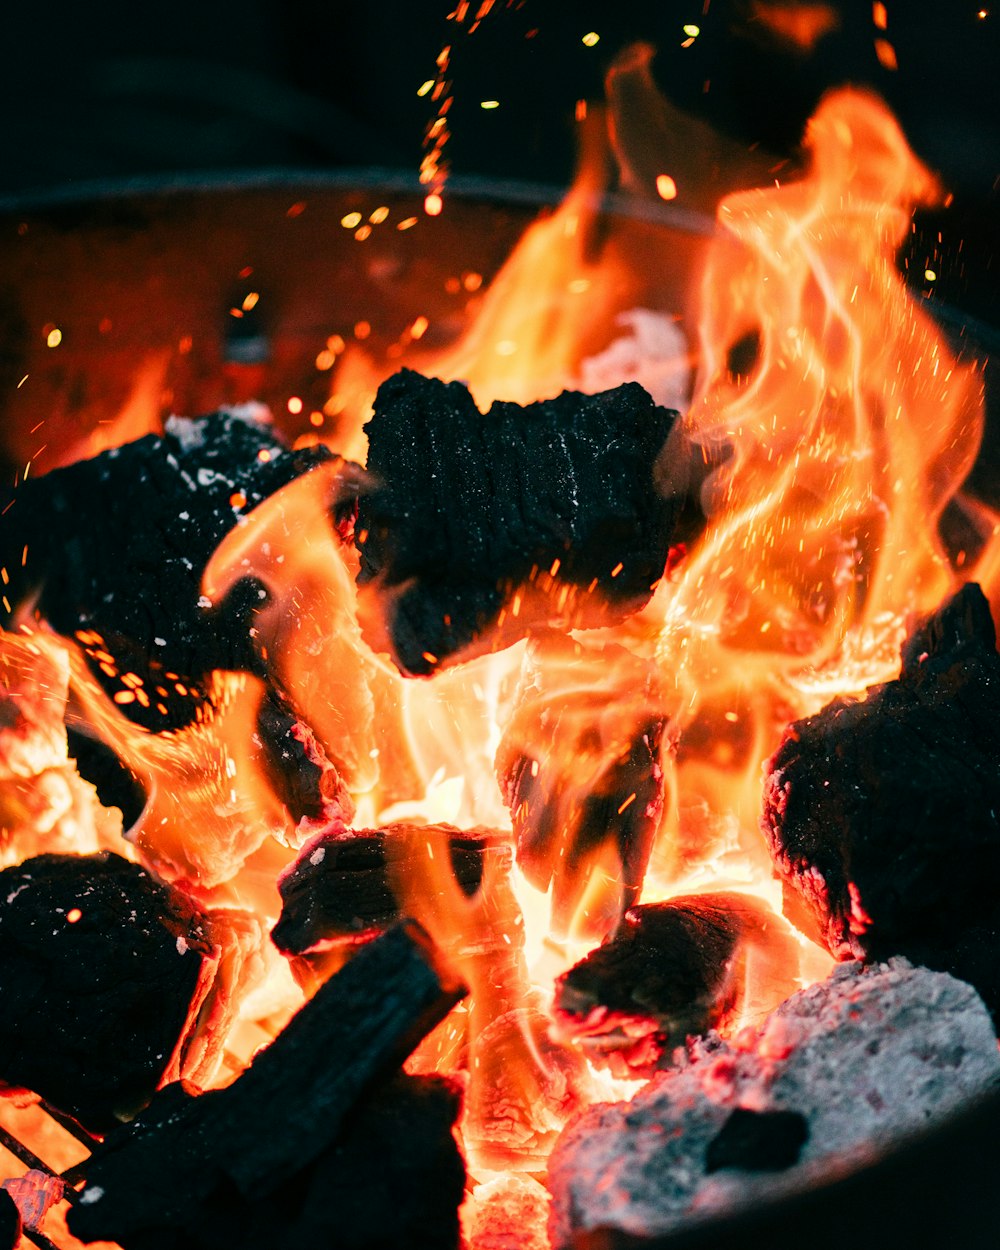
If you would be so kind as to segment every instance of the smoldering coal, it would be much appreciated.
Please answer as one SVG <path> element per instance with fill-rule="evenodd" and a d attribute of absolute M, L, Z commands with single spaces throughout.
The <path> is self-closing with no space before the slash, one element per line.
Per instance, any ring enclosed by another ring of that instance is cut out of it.
<path fill-rule="evenodd" d="M 869 1161 L 886 1148 L 1000 1082 L 1000 1056 L 990 1016 L 973 988 L 946 974 L 915 968 L 902 958 L 880 966 L 844 963 L 826 980 L 794 995 L 737 1048 L 710 1034 L 693 1045 L 675 1070 L 658 1074 L 630 1102 L 592 1106 L 568 1125 L 551 1156 L 548 1184 L 553 1196 L 552 1245 L 564 1250 L 589 1231 L 607 1227 L 640 1236 L 668 1234 L 686 1224 Z M 774 1152 L 764 1136 L 750 1137 L 738 1154 L 723 1152 L 726 1165 L 719 1167 L 720 1142 L 735 1110 L 755 1113 L 794 1112 L 803 1119 L 798 1151 L 784 1171 L 773 1171 Z"/>

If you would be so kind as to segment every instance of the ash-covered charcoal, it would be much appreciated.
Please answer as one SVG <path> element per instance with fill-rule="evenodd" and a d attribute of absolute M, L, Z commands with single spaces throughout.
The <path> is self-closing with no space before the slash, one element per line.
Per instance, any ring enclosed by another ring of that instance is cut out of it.
<path fill-rule="evenodd" d="M 591 1106 L 567 1126 L 550 1159 L 548 1183 L 553 1199 L 550 1232 L 553 1250 L 569 1250 L 596 1229 L 620 1230 L 638 1236 L 665 1236 L 693 1222 L 820 1181 L 831 1173 L 855 1167 L 1000 1082 L 1000 1058 L 990 1017 L 973 988 L 945 974 L 912 967 L 905 959 L 895 959 L 886 965 L 843 964 L 825 981 L 790 997 L 752 1036 L 741 1035 L 738 1050 L 711 1035 L 693 1044 L 685 1065 L 658 1075 L 628 1103 Z M 755 1131 L 735 1150 L 735 1136 L 744 1137 L 745 1115 L 733 1124 L 735 1112 L 799 1117 L 780 1126 L 781 1147 L 764 1140 L 779 1124 L 757 1119 Z M 766 1170 L 762 1153 L 777 1168 L 782 1149 L 789 1165 L 783 1170 Z"/>
<path fill-rule="evenodd" d="M 385 642 L 403 673 L 426 676 L 455 654 L 509 645 L 534 625 L 546 622 L 567 626 L 613 622 L 644 605 L 663 573 L 678 505 L 655 490 L 652 470 L 677 414 L 655 406 L 648 394 L 634 382 L 592 397 L 570 392 L 526 407 L 497 401 L 482 415 L 465 387 L 402 370 L 380 386 L 369 424 L 368 470 L 374 485 L 362 493 L 355 533 L 361 560 L 359 584 L 373 583 L 374 618 L 365 622 L 373 641 Z"/>
<path fill-rule="evenodd" d="M 546 892 L 552 884 L 552 919 L 557 930 L 604 936 L 616 926 L 625 908 L 637 902 L 662 813 L 663 779 L 660 756 L 667 724 L 659 676 L 653 665 L 618 645 L 585 646 L 574 639 L 546 634 L 535 640 L 528 649 L 513 712 L 498 749 L 495 766 L 503 798 L 511 813 L 518 864 L 534 887 Z M 597 894 L 590 888 L 597 873 L 607 885 Z"/>
<path fill-rule="evenodd" d="M 304 846 L 297 861 L 278 881 L 283 905 L 280 918 L 271 935 L 276 947 L 287 955 L 301 955 L 332 941 L 355 941 L 384 930 L 399 919 L 399 904 L 390 883 L 390 854 L 393 841 L 403 847 L 417 827 L 400 822 L 380 828 L 319 834 Z M 505 834 L 483 828 L 464 830 L 445 824 L 419 826 L 420 836 L 440 841 L 442 854 L 449 854 L 457 882 L 469 897 L 478 889 L 482 879 L 484 854 L 487 849 L 508 843 Z"/>
<path fill-rule="evenodd" d="M 619 1077 L 649 1074 L 670 1059 L 673 1050 L 688 1038 L 722 1026 L 741 1011 L 750 993 L 770 998 L 771 1008 L 793 990 L 799 962 L 785 924 L 758 900 L 734 892 L 685 896 L 629 908 L 616 932 L 557 980 L 555 999 L 556 1027 L 561 1038 L 581 1044 L 593 1061 L 608 1063 Z M 768 988 L 759 984 L 763 972 L 770 972 Z M 758 979 L 752 988 L 747 984 L 750 975 Z"/>
<path fill-rule="evenodd" d="M 162 436 L 151 435 L 20 484 L 4 516 L 0 560 L 11 580 L 4 593 L 14 608 L 37 593 L 36 609 L 57 632 L 80 641 L 95 677 L 133 721 L 155 730 L 173 729 L 189 722 L 198 710 L 206 677 L 213 669 L 258 669 L 249 634 L 254 613 L 267 599 L 263 586 L 249 579 L 238 584 L 221 604 L 212 604 L 201 595 L 200 578 L 219 541 L 268 496 L 331 456 L 323 446 L 291 452 L 267 425 L 239 412 L 222 412 L 195 420 L 171 417 Z"/>
<path fill-rule="evenodd" d="M 917 629 L 905 643 L 899 680 L 872 688 L 863 702 L 835 700 L 818 714 L 793 724 L 767 767 L 762 826 L 784 891 L 786 915 L 840 958 L 880 959 L 899 952 L 935 967 L 965 972 L 999 1008 L 995 974 L 981 977 L 982 963 L 968 956 L 967 930 L 993 924 L 1000 890 L 1000 663 L 989 605 L 978 586 L 970 582 Z M 1000 958 L 1000 945 L 993 943 L 987 969 Z"/>
<path fill-rule="evenodd" d="M 427 936 L 413 922 L 397 926 L 365 946 L 342 971 L 328 981 L 232 1085 L 191 1098 L 178 1084 L 162 1089 L 136 1121 L 111 1133 L 82 1167 L 87 1182 L 68 1218 L 71 1233 L 84 1241 L 112 1240 L 129 1250 L 163 1250 L 186 1245 L 204 1220 L 229 1213 L 238 1224 L 247 1200 L 264 1212 L 265 1200 L 281 1191 L 295 1193 L 311 1212 L 342 1162 L 336 1154 L 323 1162 L 327 1152 L 353 1135 L 376 1149 L 392 1137 L 392 1113 L 363 1102 L 461 998 L 465 990 L 441 964 Z M 439 1126 L 454 1117 L 455 1104 L 451 1093 L 429 1106 L 429 1118 Z M 445 1191 L 450 1204 L 455 1188 L 454 1156 L 448 1146 Z M 314 1217 L 326 1228 L 339 1217 L 337 1203 L 327 1203 L 327 1211 Z M 319 1242 L 308 1239 L 264 1242 L 271 1245 L 344 1244 L 335 1239 Z M 310 1186 L 313 1164 L 326 1170 L 326 1179 Z M 411 1158 L 422 1137 L 400 1148 Z M 371 1167 L 380 1172 L 385 1161 L 376 1158 Z M 210 1244 L 245 1244 L 238 1238 Z M 441 1214 L 429 1195 L 427 1205 Z"/>
<path fill-rule="evenodd" d="M 27 1087 L 93 1132 L 104 1132 L 148 1101 L 171 1059 L 185 1025 L 207 951 L 199 917 L 183 897 L 155 882 L 144 870 L 118 856 L 102 853 L 88 856 L 42 855 L 0 873 L 0 1078 L 7 1085 Z"/>

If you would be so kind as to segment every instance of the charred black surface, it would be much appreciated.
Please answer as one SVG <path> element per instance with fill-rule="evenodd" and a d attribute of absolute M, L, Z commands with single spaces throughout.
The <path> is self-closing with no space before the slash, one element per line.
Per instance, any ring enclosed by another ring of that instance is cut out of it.
<path fill-rule="evenodd" d="M 357 526 L 361 583 L 376 582 L 387 639 L 402 672 L 425 675 L 490 629 L 515 587 L 534 581 L 519 611 L 506 613 L 505 627 L 489 645 L 507 645 L 539 620 L 617 620 L 644 604 L 663 572 L 677 508 L 654 490 L 653 465 L 677 414 L 658 407 L 641 387 L 632 383 L 593 397 L 569 392 L 525 407 L 498 401 L 482 415 L 465 387 L 403 370 L 380 386 L 370 423 L 368 469 L 376 485 L 361 496 Z M 557 575 L 548 574 L 558 559 Z"/>
<path fill-rule="evenodd" d="M 86 856 L 43 855 L 0 872 L 0 1079 L 9 1084 L 26 1086 L 94 1132 L 105 1132 L 149 1100 L 182 1032 L 207 947 L 199 931 L 199 917 L 180 896 L 157 883 L 141 868 L 113 854 Z"/>
<path fill-rule="evenodd" d="M 311 1195 L 308 1169 L 353 1133 L 385 1140 L 392 1132 L 382 1112 L 361 1109 L 363 1097 L 390 1073 L 463 994 L 463 988 L 435 968 L 436 958 L 427 939 L 414 924 L 399 925 L 363 948 L 346 968 L 326 983 L 233 1085 L 192 1098 L 176 1085 L 163 1089 L 134 1123 L 111 1134 L 85 1165 L 86 1184 L 69 1218 L 72 1233 L 84 1240 L 113 1239 L 128 1250 L 177 1247 L 203 1221 L 251 1202 L 266 1211 L 264 1200 L 280 1191 L 296 1193 L 309 1211 L 320 1198 Z M 329 1222 L 339 1218 L 334 1204 L 322 1218 Z M 416 1141 L 401 1149 L 419 1149 Z"/>
<path fill-rule="evenodd" d="M 109 744 L 91 735 L 66 726 L 68 754 L 75 762 L 79 775 L 92 784 L 102 805 L 106 807 L 117 807 L 122 811 L 124 829 L 128 830 L 138 819 L 148 798 L 144 786 L 130 771 Z"/>
<path fill-rule="evenodd" d="M 324 821 L 333 807 L 348 815 L 353 814 L 353 803 L 342 781 L 312 733 L 301 721 L 287 700 L 272 688 L 267 690 L 261 702 L 257 723 L 257 736 L 261 742 L 262 759 L 269 783 L 294 820 Z"/>
<path fill-rule="evenodd" d="M 776 1110 L 756 1111 L 737 1107 L 733 1110 L 717 1134 L 708 1145 L 705 1158 L 705 1172 L 710 1173 L 723 1169 L 732 1168 L 748 1171 L 783 1171 L 797 1162 L 809 1135 L 808 1123 L 802 1113 L 791 1110 Z"/>
<path fill-rule="evenodd" d="M 81 638 L 94 675 L 111 696 L 124 689 L 121 677 L 132 672 L 142 679 L 144 696 L 122 706 L 132 720 L 154 730 L 173 729 L 190 721 L 204 696 L 204 680 L 213 669 L 258 669 L 249 634 L 255 611 L 265 603 L 263 587 L 251 578 L 238 582 L 222 604 L 210 604 L 200 596 L 200 578 L 219 541 L 264 499 L 330 455 L 322 446 L 292 453 L 266 425 L 221 412 L 195 421 L 173 420 L 163 436 L 148 436 L 19 485 L 5 514 L 0 559 L 12 580 L 6 596 L 14 607 L 37 590 L 39 613 L 60 633 Z"/>
<path fill-rule="evenodd" d="M 1000 864 L 1000 657 L 988 604 L 978 586 L 970 582 L 914 632 L 903 647 L 900 679 L 871 689 L 865 702 L 834 701 L 818 714 L 793 724 L 768 766 L 762 826 L 784 890 L 786 915 L 840 958 L 882 959 L 896 953 L 973 981 L 998 1012 L 996 927 Z M 973 929 L 993 935 L 988 957 L 977 956 Z"/>
<path fill-rule="evenodd" d="M 734 1004 L 740 989 L 740 959 L 747 940 L 766 931 L 770 912 L 756 900 L 738 893 L 681 896 L 661 903 L 641 904 L 627 910 L 616 933 L 558 979 L 554 1004 L 561 1032 L 582 1041 L 596 1057 L 621 1051 L 630 1069 L 651 1069 L 689 1036 L 700 1034 L 717 1025 Z"/>
<path fill-rule="evenodd" d="M 271 935 L 278 949 L 287 954 L 303 954 L 322 941 L 355 938 L 384 929 L 399 919 L 399 907 L 389 881 L 390 844 L 415 828 L 403 823 L 377 829 L 333 834 L 310 841 L 293 867 L 280 879 L 279 888 L 283 902 L 282 913 Z M 420 826 L 420 834 L 440 838 L 443 854 L 446 847 L 458 882 L 470 897 L 478 888 L 482 878 L 484 851 L 507 840 L 503 835 L 487 829 L 460 830 L 450 825 Z"/>
<path fill-rule="evenodd" d="M 0 1250 L 15 1250 L 21 1241 L 22 1223 L 18 1207 L 8 1193 L 0 1188 Z"/>

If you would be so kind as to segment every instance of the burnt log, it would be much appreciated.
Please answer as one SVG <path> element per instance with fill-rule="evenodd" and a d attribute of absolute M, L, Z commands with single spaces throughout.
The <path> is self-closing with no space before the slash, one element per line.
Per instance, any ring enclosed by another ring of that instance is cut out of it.
<path fill-rule="evenodd" d="M 1000 1006 L 995 969 L 1000 952 L 996 937 L 1000 868 L 1000 662 L 989 606 L 979 587 L 970 582 L 924 622 L 905 641 L 899 679 L 870 689 L 863 701 L 835 700 L 818 714 L 792 724 L 767 767 L 762 826 L 784 894 L 785 914 L 839 959 L 880 960 L 896 953 L 973 981 L 995 1014 Z M 990 948 L 986 958 L 969 939 L 976 928 Z"/>
<path fill-rule="evenodd" d="M 783 921 L 758 900 L 735 892 L 678 896 L 664 902 L 638 905 L 627 910 L 616 933 L 557 979 L 554 1006 L 557 1032 L 563 1038 L 583 1046 L 593 1061 L 606 1063 L 622 1076 L 649 1074 L 671 1061 L 673 1050 L 692 1037 L 726 1025 L 745 1007 L 749 995 L 768 1000 L 772 1007 L 795 988 L 798 960 Z M 755 985 L 748 985 L 748 955 L 755 954 Z M 766 971 L 770 985 L 761 982 Z"/>
<path fill-rule="evenodd" d="M 552 887 L 552 919 L 558 932 L 576 928 L 602 938 L 617 925 L 625 909 L 638 901 L 663 809 L 663 771 L 660 762 L 667 722 L 663 709 L 665 702 L 655 667 L 619 646 L 586 647 L 572 639 L 546 634 L 530 646 L 514 709 L 497 752 L 495 767 L 504 802 L 510 810 L 518 864 L 531 884 L 544 892 Z M 598 897 L 591 894 L 584 915 L 578 914 L 596 871 L 608 884 Z"/>
<path fill-rule="evenodd" d="M 540 622 L 566 627 L 612 623 L 645 604 L 664 569 L 679 506 L 656 491 L 652 470 L 677 414 L 661 408 L 634 382 L 592 397 L 569 392 L 525 407 L 498 401 L 481 414 L 466 387 L 402 370 L 380 386 L 368 426 L 370 487 L 362 491 L 355 532 L 361 563 L 358 584 L 374 588 L 364 625 L 374 646 L 388 650 L 403 674 L 428 675 L 453 656 L 507 646 Z"/>
<path fill-rule="evenodd" d="M 196 1227 L 203 1215 L 264 1198 L 298 1175 L 340 1140 L 363 1096 L 398 1065 L 465 992 L 442 966 L 424 933 L 411 922 L 396 927 L 364 947 L 344 969 L 324 985 L 232 1086 L 192 1097 L 176 1084 L 161 1090 L 134 1123 L 113 1132 L 81 1168 L 87 1181 L 69 1217 L 70 1232 L 83 1240 L 114 1240 L 126 1248 L 183 1245 L 172 1234 Z"/>
<path fill-rule="evenodd" d="M 287 955 L 303 955 L 330 942 L 362 940 L 385 930 L 400 918 L 399 903 L 391 884 L 390 863 L 394 845 L 408 847 L 407 835 L 419 827 L 402 823 L 376 829 L 326 833 L 313 838 L 303 849 L 295 863 L 278 880 L 283 907 L 271 937 L 278 949 Z M 463 831 L 449 824 L 419 826 L 420 834 L 441 842 L 442 854 L 449 854 L 455 878 L 469 898 L 479 889 L 483 873 L 483 858 L 486 850 L 508 841 L 503 834 L 479 827 Z M 396 870 L 405 875 L 405 864 Z"/>
<path fill-rule="evenodd" d="M 231 413 L 218 413 L 194 421 L 172 417 L 162 437 L 150 435 L 85 460 L 21 482 L 5 512 L 0 561 L 11 580 L 4 593 L 14 609 L 37 593 L 35 608 L 56 631 L 81 643 L 93 675 L 110 697 L 128 690 L 134 697 L 120 707 L 132 720 L 154 730 L 174 729 L 190 722 L 204 698 L 207 676 L 214 670 L 261 670 L 249 636 L 254 614 L 266 601 L 266 589 L 254 579 L 242 579 L 221 604 L 209 604 L 201 594 L 201 575 L 220 541 L 269 495 L 332 456 L 323 446 L 292 452 L 265 423 Z M 121 682 L 128 673 L 141 679 L 141 686 Z"/>
<path fill-rule="evenodd" d="M 0 872 L 0 1080 L 10 1086 L 25 1086 L 93 1132 L 105 1132 L 148 1101 L 169 1064 L 185 1025 L 210 946 L 202 934 L 202 919 L 184 897 L 158 883 L 140 867 L 108 852 L 88 856 L 42 855 Z"/>
<path fill-rule="evenodd" d="M 354 812 L 354 804 L 346 785 L 309 727 L 302 722 L 287 699 L 273 688 L 266 691 L 258 712 L 256 733 L 261 745 L 261 757 L 270 786 L 296 823 L 318 826 L 334 819 L 352 819 Z"/>

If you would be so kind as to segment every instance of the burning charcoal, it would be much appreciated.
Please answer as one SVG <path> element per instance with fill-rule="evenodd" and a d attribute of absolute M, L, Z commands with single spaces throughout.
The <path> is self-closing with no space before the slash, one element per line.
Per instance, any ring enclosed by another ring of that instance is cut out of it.
<path fill-rule="evenodd" d="M 79 775 L 93 786 L 100 802 L 106 808 L 116 807 L 121 811 L 123 827 L 127 830 L 137 822 L 147 801 L 146 789 L 125 765 L 111 746 L 89 733 L 66 727 L 68 757 L 75 762 Z"/>
<path fill-rule="evenodd" d="M 662 575 L 675 519 L 675 504 L 660 497 L 654 487 L 653 465 L 677 414 L 655 406 L 649 396 L 634 382 L 593 397 L 571 392 L 525 407 L 499 401 L 481 415 L 466 387 L 403 370 L 380 386 L 369 425 L 368 470 L 376 485 L 361 496 L 356 532 L 361 561 L 359 584 L 375 583 L 374 604 L 379 623 L 369 622 L 369 632 L 386 645 L 403 673 L 425 676 L 459 651 L 493 649 L 508 645 L 540 621 L 574 625 L 614 622 L 643 605 Z"/>
<path fill-rule="evenodd" d="M 147 1102 L 170 1061 L 186 1022 L 207 950 L 198 917 L 180 896 L 155 883 L 145 871 L 118 856 L 103 853 L 90 856 L 43 855 L 0 873 L 0 1077 L 7 1084 L 29 1088 L 94 1132 L 103 1132 Z"/>
<path fill-rule="evenodd" d="M 7 1192 L 0 1188 L 0 1250 L 15 1250 L 20 1243 L 22 1231 L 22 1222 L 18 1207 Z"/>
<path fill-rule="evenodd" d="M 900 679 L 872 688 L 863 702 L 836 700 L 818 714 L 793 724 L 768 766 L 762 827 L 784 889 L 786 913 L 801 929 L 820 940 L 837 958 L 879 959 L 898 952 L 945 970 L 962 963 L 980 986 L 965 936 L 970 928 L 990 925 L 996 917 L 1000 875 L 1000 661 L 989 606 L 978 586 L 969 583 L 913 633 L 903 648 Z M 995 1011 L 1000 1006 L 994 972 L 981 985 Z M 994 967 L 1000 948 L 995 943 L 987 967 Z"/>
<path fill-rule="evenodd" d="M 610 1063 L 619 1076 L 650 1074 L 689 1036 L 703 1033 L 738 1016 L 751 996 L 768 999 L 772 1008 L 794 989 L 798 958 L 782 922 L 765 905 L 746 895 L 722 893 L 678 897 L 665 902 L 639 905 L 628 909 L 617 932 L 557 980 L 555 1003 L 557 1029 L 563 1038 L 582 1042 L 591 1058 Z M 748 987 L 748 964 L 753 961 L 756 984 Z M 761 986 L 762 972 L 770 975 L 770 987 Z"/>
<path fill-rule="evenodd" d="M 392 1132 L 384 1119 L 365 1128 L 361 1100 L 382 1076 L 393 1071 L 427 1032 L 444 1017 L 465 991 L 438 964 L 430 942 L 416 925 L 403 923 L 365 946 L 339 974 L 326 983 L 242 1076 L 229 1087 L 191 1098 L 178 1084 L 163 1089 L 135 1122 L 112 1133 L 83 1166 L 87 1183 L 69 1217 L 70 1232 L 83 1240 L 113 1240 L 128 1249 L 187 1245 L 190 1231 L 225 1208 L 236 1216 L 248 1197 L 257 1203 L 289 1183 L 350 1133 L 382 1140 Z M 323 1200 L 320 1183 L 307 1199 L 308 1208 Z M 336 1203 L 321 1218 L 337 1219 Z M 383 1161 L 375 1159 L 369 1165 L 378 1171 Z"/>
<path fill-rule="evenodd" d="M 209 604 L 200 593 L 201 574 L 220 540 L 268 496 L 330 456 L 322 446 L 292 453 L 263 423 L 235 413 L 220 413 L 195 421 L 171 417 L 162 436 L 149 436 L 21 484 L 5 516 L 0 560 L 12 581 L 5 594 L 15 607 L 37 591 L 36 609 L 57 632 L 80 640 L 95 677 L 134 721 L 154 730 L 175 729 L 194 718 L 207 674 L 215 669 L 257 669 L 249 635 L 253 614 L 267 596 L 260 584 L 245 580 L 220 604 Z"/>
<path fill-rule="evenodd" d="M 352 941 L 381 931 L 399 919 L 399 905 L 391 885 L 387 851 L 392 843 L 407 847 L 405 836 L 418 827 L 397 823 L 379 829 L 320 834 L 304 847 L 297 861 L 280 879 L 279 888 L 283 902 L 282 914 L 271 936 L 277 947 L 286 954 L 300 955 L 332 940 Z M 482 878 L 484 851 L 505 841 L 502 834 L 479 828 L 463 831 L 445 824 L 419 827 L 419 832 L 446 844 L 457 880 L 468 895 L 476 892 Z"/>
<path fill-rule="evenodd" d="M 552 883 L 552 913 L 558 931 L 581 928 L 590 935 L 603 936 L 616 926 L 624 909 L 638 900 L 663 807 L 660 753 L 665 726 L 664 701 L 653 666 L 619 646 L 585 647 L 570 638 L 544 636 L 529 649 L 514 711 L 496 755 L 496 770 L 504 800 L 511 812 L 519 865 L 530 882 L 544 892 Z M 598 874 L 606 885 L 597 895 L 589 887 Z"/>
<path fill-rule="evenodd" d="M 1000 1056 L 989 1014 L 973 989 L 946 974 L 916 968 L 896 958 L 886 965 L 843 964 L 827 980 L 791 996 L 753 1035 L 742 1034 L 736 1050 L 712 1035 L 692 1045 L 685 1065 L 659 1074 L 629 1102 L 590 1107 L 568 1124 L 550 1159 L 548 1183 L 553 1199 L 550 1233 L 553 1250 L 584 1244 L 591 1230 L 626 1230 L 634 1236 L 671 1238 L 693 1222 L 818 1182 L 927 1127 L 932 1118 L 950 1114 L 1000 1082 Z M 765 1139 L 778 1127 L 788 1165 L 779 1174 L 761 1169 Z M 751 1113 L 756 1121 L 752 1134 L 744 1135 Z M 798 1120 L 770 1121 L 775 1112 Z"/>
<path fill-rule="evenodd" d="M 737 1107 L 730 1114 L 717 1134 L 708 1144 L 705 1159 L 706 1175 L 724 1168 L 737 1168 L 746 1171 L 781 1171 L 795 1165 L 809 1134 L 808 1123 L 800 1111 L 759 1111 Z"/>

